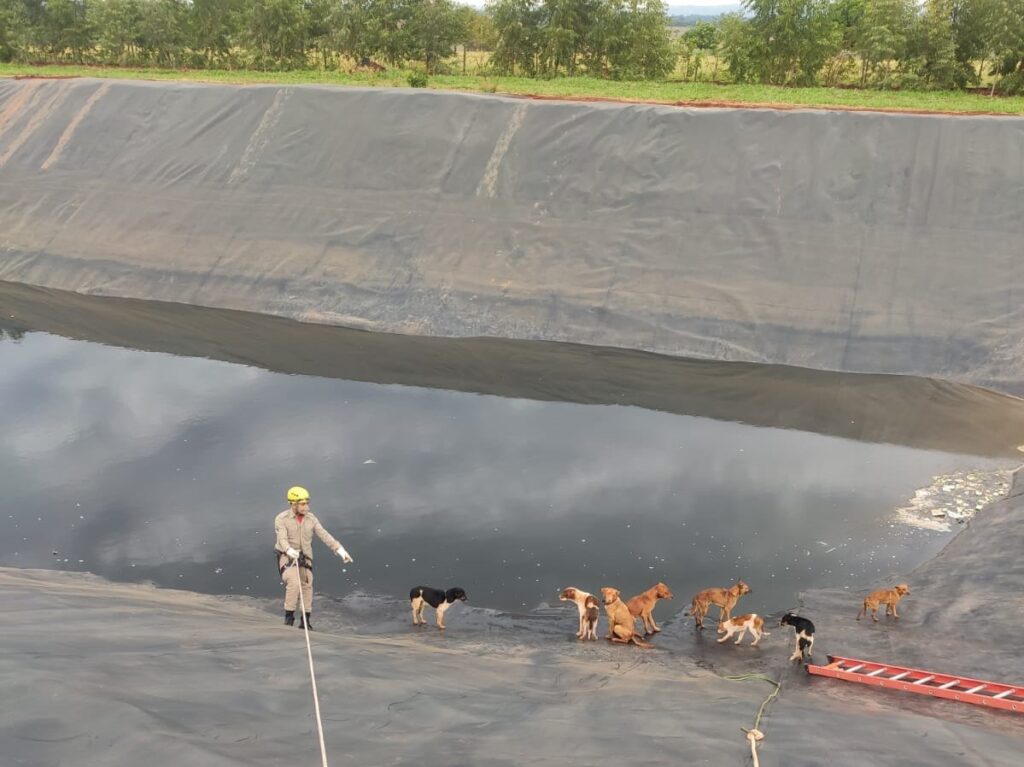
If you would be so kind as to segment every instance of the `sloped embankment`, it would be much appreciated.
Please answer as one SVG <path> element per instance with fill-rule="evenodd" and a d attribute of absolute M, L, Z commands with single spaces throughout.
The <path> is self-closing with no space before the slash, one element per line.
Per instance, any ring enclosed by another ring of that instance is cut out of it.
<path fill-rule="evenodd" d="M 1024 378 L 1024 269 L 1018 251 L 1024 228 L 1024 119 L 717 109 L 527 101 L 474 95 L 359 89 L 106 82 L 85 79 L 0 81 L 0 279 L 82 292 L 173 301 L 413 334 L 560 340 L 719 359 L 792 364 L 824 369 L 923 374 L 1019 391 Z"/>

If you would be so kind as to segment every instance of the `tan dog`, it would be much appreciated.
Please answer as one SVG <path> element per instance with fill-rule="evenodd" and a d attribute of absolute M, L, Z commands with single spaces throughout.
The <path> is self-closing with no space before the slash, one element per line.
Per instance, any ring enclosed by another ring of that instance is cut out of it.
<path fill-rule="evenodd" d="M 751 593 L 749 586 L 740 579 L 735 584 L 728 589 L 716 588 L 710 588 L 700 592 L 693 597 L 690 614 L 695 618 L 696 629 L 704 629 L 703 620 L 712 605 L 717 605 L 720 609 L 719 623 L 730 619 L 731 611 L 735 606 L 740 596 Z"/>
<path fill-rule="evenodd" d="M 585 601 L 584 630 L 582 638 L 596 641 L 597 637 L 597 626 L 599 618 L 599 610 L 598 601 L 596 597 L 589 595 Z"/>
<path fill-rule="evenodd" d="M 895 619 L 899 618 L 896 609 L 897 603 L 906 595 L 910 593 L 909 585 L 905 584 L 899 584 L 891 589 L 879 589 L 869 594 L 864 600 L 856 619 L 860 620 L 870 609 L 873 621 L 878 622 L 877 612 L 881 604 L 886 604 L 886 615 L 892 614 Z"/>
<path fill-rule="evenodd" d="M 764 620 L 756 614 L 747 614 L 721 622 L 718 627 L 718 633 L 725 635 L 716 640 L 720 643 L 727 641 L 735 632 L 739 634 L 734 644 L 739 644 L 749 629 L 754 639 L 750 646 L 756 646 L 762 637 L 769 634 L 763 631 Z"/>
<path fill-rule="evenodd" d="M 659 583 L 642 593 L 628 600 L 627 605 L 630 613 L 635 619 L 639 618 L 643 623 L 645 633 L 649 635 L 660 631 L 653 618 L 653 609 L 659 599 L 673 599 L 673 594 L 663 582 Z"/>
<path fill-rule="evenodd" d="M 560 592 L 559 599 L 562 601 L 571 601 L 575 603 L 577 607 L 579 616 L 579 623 L 576 635 L 578 639 L 585 639 L 586 610 L 587 612 L 586 602 L 588 598 L 594 598 L 596 603 L 596 598 L 591 594 L 575 587 L 569 587 Z"/>
<path fill-rule="evenodd" d="M 636 632 L 634 619 L 625 603 L 621 599 L 619 590 L 609 587 L 605 587 L 601 589 L 609 626 L 609 634 L 605 637 L 615 643 L 634 644 L 645 649 L 652 649 L 653 645 L 642 641 L 641 635 Z"/>

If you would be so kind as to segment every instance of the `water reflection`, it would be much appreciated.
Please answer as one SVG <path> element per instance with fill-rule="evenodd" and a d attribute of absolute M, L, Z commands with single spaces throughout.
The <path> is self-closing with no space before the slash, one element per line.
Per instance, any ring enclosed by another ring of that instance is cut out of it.
<path fill-rule="evenodd" d="M 906 571 L 941 548 L 947 535 L 892 526 L 891 510 L 939 472 L 996 465 L 984 459 L 624 407 L 557 403 L 273 373 L 229 363 L 113 348 L 31 332 L 18 342 L 0 341 L 0 476 L 6 512 L 0 520 L 0 565 L 81 569 L 116 578 L 219 593 L 279 594 L 272 554 L 272 521 L 287 487 L 301 483 L 313 492 L 313 508 L 357 559 L 347 568 L 318 548 L 317 589 L 339 595 L 358 590 L 399 596 L 416 583 L 465 587 L 474 604 L 520 611 L 554 599 L 556 590 L 571 583 L 593 590 L 610 583 L 631 594 L 664 579 L 678 594 L 676 609 L 693 590 L 742 576 L 756 589 L 747 606 L 765 612 L 788 607 L 798 589 L 814 585 L 861 585 L 883 574 Z"/>

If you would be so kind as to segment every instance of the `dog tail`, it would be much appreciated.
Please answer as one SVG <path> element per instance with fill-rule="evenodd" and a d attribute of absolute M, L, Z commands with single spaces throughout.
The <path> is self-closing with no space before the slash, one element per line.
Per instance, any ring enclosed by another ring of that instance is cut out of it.
<path fill-rule="evenodd" d="M 639 647 L 643 649 L 654 649 L 654 645 L 650 643 L 643 641 L 639 634 L 634 634 L 631 638 L 631 642 Z"/>
<path fill-rule="evenodd" d="M 868 608 L 867 604 L 867 600 L 865 600 L 861 608 L 856 617 L 856 620 L 860 620 L 862 616 L 866 614 Z"/>

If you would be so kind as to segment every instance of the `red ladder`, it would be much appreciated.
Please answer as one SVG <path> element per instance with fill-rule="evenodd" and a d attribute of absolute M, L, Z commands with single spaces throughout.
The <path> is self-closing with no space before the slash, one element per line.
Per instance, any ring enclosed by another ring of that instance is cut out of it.
<path fill-rule="evenodd" d="M 1024 686 L 997 683 L 957 676 L 935 673 L 893 665 L 829 655 L 827 665 L 806 664 L 808 673 L 874 686 L 922 694 L 1016 712 L 1024 714 Z"/>

